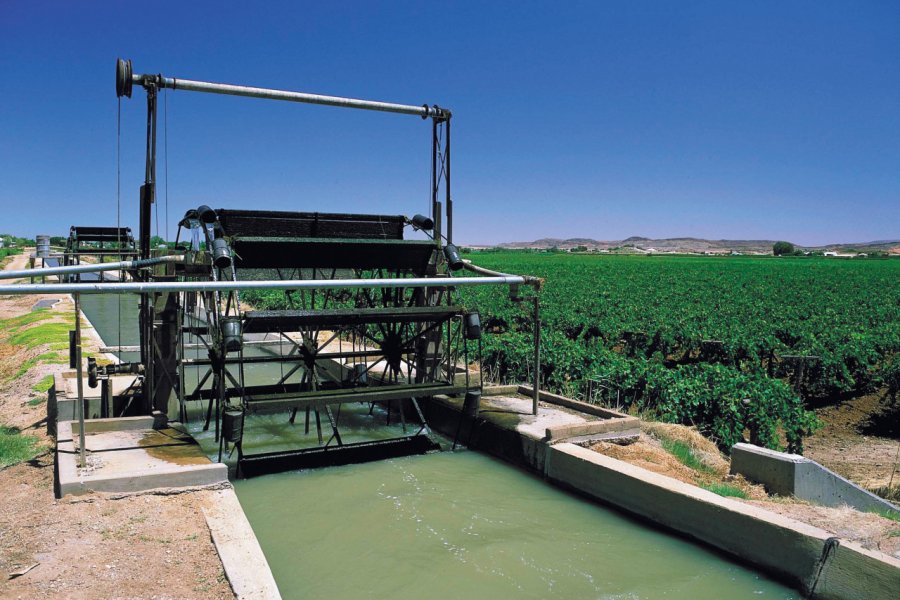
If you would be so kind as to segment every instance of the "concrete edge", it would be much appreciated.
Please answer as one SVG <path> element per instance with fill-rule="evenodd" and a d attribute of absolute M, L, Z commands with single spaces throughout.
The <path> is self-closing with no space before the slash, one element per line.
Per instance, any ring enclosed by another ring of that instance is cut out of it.
<path fill-rule="evenodd" d="M 76 495 L 94 492 L 144 492 L 156 489 L 219 485 L 228 482 L 228 466 L 223 463 L 212 463 L 205 465 L 192 465 L 190 469 L 176 466 L 169 468 L 161 467 L 149 472 L 122 472 L 106 476 L 95 475 L 84 477 L 79 475 L 77 464 L 77 450 L 72 429 L 77 431 L 78 423 L 70 421 L 58 422 L 58 433 L 55 456 L 56 460 L 55 492 L 59 498 L 69 495 Z M 154 417 L 126 417 L 126 429 L 145 429 L 149 427 L 135 427 L 134 424 L 140 423 L 152 425 Z M 104 419 L 99 431 L 106 431 L 114 429 L 109 422 L 119 419 Z M 93 430 L 88 426 L 94 422 L 86 420 L 86 433 Z"/>
<path fill-rule="evenodd" d="M 640 421 L 636 418 L 631 416 L 622 418 L 608 419 L 601 421 L 589 421 L 582 423 L 560 425 L 546 428 L 546 439 L 553 443 L 566 439 L 584 436 L 589 436 L 593 434 L 604 434 L 614 432 L 622 432 L 635 429 L 640 427 Z"/>
<path fill-rule="evenodd" d="M 55 475 L 54 490 L 57 498 L 62 498 L 65 494 L 62 490 L 62 481 L 78 481 L 77 466 L 73 455 L 76 451 L 71 429 L 71 422 L 64 421 L 57 424 L 57 435 L 55 455 Z M 72 460 L 65 460 L 60 456 L 60 452 L 72 454 Z"/>
<path fill-rule="evenodd" d="M 485 385 L 482 392 L 483 396 L 505 395 L 518 393 L 519 385 L 515 384 L 508 385 Z"/>
<path fill-rule="evenodd" d="M 85 434 L 100 432 L 148 429 L 153 429 L 154 423 L 154 416 L 136 416 L 134 417 L 123 417 L 92 419 L 85 419 Z M 76 435 L 80 432 L 80 427 L 78 421 L 67 421 L 71 432 Z"/>
<path fill-rule="evenodd" d="M 92 476 L 88 478 L 77 478 L 77 469 L 71 469 L 76 471 L 76 478 L 67 480 L 61 477 L 58 484 L 60 497 L 94 492 L 115 493 L 137 493 L 160 489 L 194 488 L 220 485 L 228 482 L 228 472 L 227 465 L 215 463 L 208 465 L 195 465 L 188 471 L 181 469 L 157 469 L 153 473 L 139 472 L 125 472 L 107 476 Z M 71 463 L 75 463 L 75 453 L 71 454 Z"/>
<path fill-rule="evenodd" d="M 267 599 L 279 599 L 281 596 L 267 560 L 233 489 L 228 489 L 213 491 L 211 501 L 202 507 L 203 513 L 227 577 L 236 598 L 243 600 Z"/>
<path fill-rule="evenodd" d="M 855 543 L 836 539 L 822 529 L 786 518 L 764 509 L 742 503 L 569 443 L 561 443 L 550 447 L 545 463 L 545 474 L 548 480 L 705 543 L 743 561 L 750 563 L 791 583 L 813 598 L 893 598 L 900 587 L 900 561 L 882 553 L 865 549 Z"/>
<path fill-rule="evenodd" d="M 741 442 L 736 444 L 732 448 L 732 453 L 736 450 L 751 453 L 755 455 L 773 458 L 779 458 L 781 461 L 794 463 L 811 462 L 809 459 L 801 455 L 786 453 L 755 445 Z"/>
<path fill-rule="evenodd" d="M 539 400 L 578 411 L 607 419 L 632 418 L 628 415 L 592 404 L 568 398 L 539 389 Z M 533 395 L 533 388 L 525 385 L 519 385 L 517 389 L 518 393 L 529 396 Z"/>

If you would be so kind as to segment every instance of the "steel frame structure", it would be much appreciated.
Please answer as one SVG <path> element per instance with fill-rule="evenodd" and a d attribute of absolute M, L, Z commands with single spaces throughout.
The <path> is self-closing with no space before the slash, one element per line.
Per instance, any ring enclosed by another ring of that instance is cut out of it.
<path fill-rule="evenodd" d="M 101 263 L 108 258 L 112 258 L 116 261 L 121 262 L 136 258 L 139 254 L 130 227 L 71 226 L 63 254 L 63 266 L 68 267 L 82 265 L 82 258 L 88 256 L 99 258 Z M 81 282 L 82 278 L 79 272 L 70 272 L 62 280 L 69 282 Z M 103 271 L 99 271 L 99 280 L 104 281 Z"/>
<path fill-rule="evenodd" d="M 438 394 L 461 394 L 472 388 L 467 367 L 457 374 L 460 358 L 468 359 L 469 330 L 463 324 L 469 312 L 458 300 L 457 286 L 509 284 L 514 298 L 520 284 L 540 285 L 537 279 L 490 272 L 467 266 L 484 277 L 452 277 L 450 272 L 464 266 L 453 244 L 453 210 L 450 183 L 450 110 L 433 105 L 405 105 L 133 73 L 130 61 L 117 60 L 116 95 L 130 97 L 135 84 L 145 88 L 147 99 L 145 174 L 139 201 L 139 257 L 151 259 L 150 230 L 156 194 L 157 97 L 160 89 L 195 91 L 407 114 L 432 120 L 430 218 L 397 216 L 216 210 L 203 206 L 187 211 L 178 232 L 201 230 L 202 244 L 193 238 L 182 262 L 170 262 L 136 273 L 136 282 L 98 285 L 102 290 L 140 293 L 140 355 L 145 374 L 143 394 L 145 411 L 160 410 L 187 419 L 187 402 L 206 402 L 206 428 L 214 421 L 221 455 L 228 441 L 236 446 L 245 475 L 266 471 L 268 465 L 297 466 L 342 463 L 341 453 L 354 461 L 432 449 L 418 399 Z M 309 434 L 311 414 L 315 416 L 318 446 L 295 452 L 243 456 L 243 415 L 285 410 L 291 423 L 301 409 L 305 414 L 305 433 Z M 385 406 L 388 422 L 395 413 L 406 431 L 410 415 L 419 422 L 414 433 L 397 439 L 345 444 L 338 425 L 342 404 L 364 402 Z M 243 311 L 241 306 L 240 289 L 283 289 L 286 307 L 278 311 Z M 287 351 L 265 356 L 245 356 L 243 340 L 246 335 L 274 335 L 284 341 Z M 287 367 L 287 373 L 274 382 L 250 384 L 244 370 L 248 365 L 269 362 Z M 429 241 L 404 240 L 403 229 L 410 225 L 431 232 Z M 196 385 L 187 390 L 185 368 L 206 368 Z M 535 323 L 535 375 L 539 373 L 539 323 Z M 186 347 L 204 347 L 207 356 L 188 357 Z M 322 432 L 323 414 L 332 432 L 327 441 Z M 234 426 L 235 410 L 240 413 L 240 426 Z"/>

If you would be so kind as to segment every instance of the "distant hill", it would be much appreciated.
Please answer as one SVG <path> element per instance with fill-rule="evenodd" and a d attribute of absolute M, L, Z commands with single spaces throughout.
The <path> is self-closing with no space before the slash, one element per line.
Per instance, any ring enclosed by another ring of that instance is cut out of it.
<path fill-rule="evenodd" d="M 514 249 L 544 249 L 557 248 L 567 251 L 584 245 L 588 250 L 601 251 L 644 253 L 692 253 L 725 254 L 735 253 L 748 254 L 771 254 L 775 240 L 712 240 L 690 237 L 655 239 L 638 236 L 633 236 L 620 240 L 597 240 L 590 238 L 543 238 L 528 242 L 512 242 L 498 244 L 494 247 Z M 843 253 L 880 251 L 900 254 L 900 240 L 878 240 L 864 243 L 840 243 L 814 247 L 795 244 L 798 249 L 813 251 L 833 251 Z"/>

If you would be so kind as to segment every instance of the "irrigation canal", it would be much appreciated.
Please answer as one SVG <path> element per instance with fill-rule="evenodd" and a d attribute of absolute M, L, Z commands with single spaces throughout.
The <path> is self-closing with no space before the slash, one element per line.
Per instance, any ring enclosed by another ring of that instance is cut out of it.
<path fill-rule="evenodd" d="M 476 452 L 463 450 L 388 460 L 374 463 L 285 473 L 235 482 L 236 491 L 285 598 L 389 597 L 394 599 L 432 597 L 502 598 L 799 598 L 799 593 L 718 554 L 560 490 L 520 470 Z M 136 296 L 84 295 L 81 306 L 107 346 L 136 344 Z M 245 445 L 256 451 L 281 448 L 280 444 L 302 442 L 302 418 L 292 427 L 284 414 L 248 420 Z M 189 427 L 211 455 L 218 451 L 210 432 L 204 432 L 196 410 Z M 247 378 L 266 378 L 274 374 L 255 369 Z"/>

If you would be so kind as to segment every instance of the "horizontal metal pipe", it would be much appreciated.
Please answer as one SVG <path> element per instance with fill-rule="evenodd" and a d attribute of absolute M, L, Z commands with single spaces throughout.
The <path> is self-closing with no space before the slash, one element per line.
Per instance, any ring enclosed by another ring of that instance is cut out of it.
<path fill-rule="evenodd" d="M 176 90 L 183 90 L 288 101 L 304 103 L 414 115 L 424 118 L 431 117 L 445 118 L 450 116 L 449 110 L 436 107 L 408 105 L 292 91 L 182 79 L 161 76 L 132 74 L 132 82 L 143 86 L 146 81 L 150 81 L 161 87 Z"/>
<path fill-rule="evenodd" d="M 473 264 L 469 259 L 463 259 L 463 267 L 467 270 L 487 276 L 492 277 L 509 277 L 513 275 L 492 270 Z M 544 280 L 540 278 L 532 276 L 522 276 L 523 280 L 523 283 L 535 286 L 539 289 L 543 286 Z"/>
<path fill-rule="evenodd" d="M 54 275 L 71 274 L 147 268 L 164 263 L 177 263 L 184 262 L 184 256 L 166 256 L 141 260 L 125 261 L 79 265 L 18 270 L 12 270 L 0 271 L 0 279 L 10 279 Z"/>
<path fill-rule="evenodd" d="M 171 282 L 93 282 L 73 284 L 44 284 L 0 285 L 0 295 L 59 294 L 79 293 L 84 294 L 136 294 L 158 292 L 186 292 L 190 291 L 205 292 L 220 291 L 275 290 L 381 288 L 418 287 L 442 287 L 447 286 L 464 287 L 484 285 L 511 285 L 527 283 L 525 277 L 508 275 L 500 277 L 444 277 L 422 278 L 365 279 L 319 280 L 271 280 L 249 281 L 211 281 L 199 282 L 193 281 Z"/>

